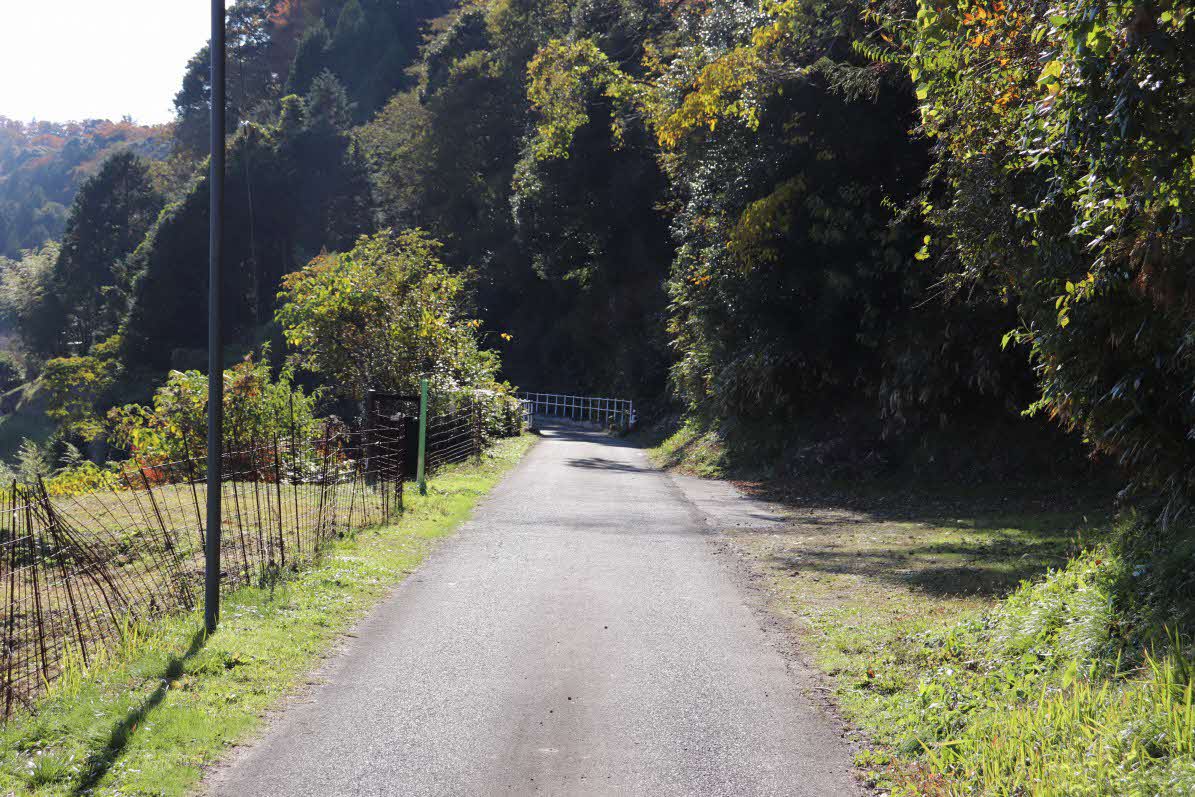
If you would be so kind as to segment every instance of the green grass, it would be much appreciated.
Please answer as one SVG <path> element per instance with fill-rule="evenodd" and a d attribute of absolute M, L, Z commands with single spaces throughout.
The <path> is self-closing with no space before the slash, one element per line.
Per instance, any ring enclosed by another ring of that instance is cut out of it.
<path fill-rule="evenodd" d="M 480 466 L 462 465 L 435 476 L 426 498 L 407 490 L 407 511 L 396 526 L 363 532 L 333 544 L 317 565 L 270 589 L 244 588 L 226 596 L 219 633 L 205 639 L 198 614 L 175 617 L 129 632 L 120 649 L 88 673 L 72 672 L 40 705 L 37 714 L 19 717 L 0 729 L 0 792 L 54 795 L 84 794 L 171 795 L 187 793 L 199 780 L 205 767 L 219 760 L 234 743 L 246 739 L 260 723 L 263 712 L 299 685 L 341 634 L 417 566 L 439 541 L 467 517 L 474 505 L 526 451 L 535 438 L 528 436 L 500 442 Z"/>
<path fill-rule="evenodd" d="M 858 758 L 877 785 L 898 794 L 961 795 L 1111 795 L 1195 793 L 1191 653 L 1165 627 L 1179 615 L 1159 610 L 1156 598 L 1168 576 L 1145 582 L 1152 569 L 1111 550 L 1110 520 L 1064 511 L 985 511 L 966 518 L 961 511 L 909 519 L 911 500 L 904 500 L 900 512 L 826 505 L 814 500 L 795 508 L 796 519 L 784 532 L 728 531 L 728 536 L 752 558 L 772 594 L 774 608 L 792 623 L 847 719 L 865 732 L 872 745 Z M 1171 555 L 1172 561 L 1190 560 L 1189 551 Z"/>
<path fill-rule="evenodd" d="M 1190 574 L 1195 545 L 1125 545 L 1134 535 L 1132 518 L 1114 521 L 1106 488 L 1072 483 L 935 485 L 897 478 L 861 481 L 798 479 L 737 482 L 746 491 L 789 505 L 794 519 L 783 531 L 730 529 L 724 533 L 751 561 L 770 593 L 773 609 L 789 621 L 844 716 L 868 740 L 857 761 L 882 791 L 904 795 L 1172 795 L 1195 793 L 1195 715 L 1191 635 L 1195 578 Z M 766 470 L 735 467 L 718 438 L 690 424 L 654 444 L 649 453 L 657 464 L 705 476 L 757 477 Z"/>
<path fill-rule="evenodd" d="M 719 478 L 726 474 L 726 453 L 724 445 L 716 433 L 702 429 L 697 423 L 691 421 L 681 425 L 673 432 L 660 439 L 648 437 L 642 441 L 647 447 L 649 456 L 657 466 L 707 478 Z"/>
<path fill-rule="evenodd" d="M 916 694 L 907 693 L 900 714 L 906 721 L 906 732 L 897 747 L 891 781 L 907 793 L 978 794 L 1111 795 L 1192 794 L 1195 790 L 1195 707 L 1192 700 L 1192 658 L 1181 637 L 1148 621 L 1129 605 L 1142 594 L 1140 569 L 1106 547 L 1096 546 L 1035 583 L 1026 584 L 991 610 L 942 630 L 901 641 L 909 653 L 902 666 L 919 671 Z"/>

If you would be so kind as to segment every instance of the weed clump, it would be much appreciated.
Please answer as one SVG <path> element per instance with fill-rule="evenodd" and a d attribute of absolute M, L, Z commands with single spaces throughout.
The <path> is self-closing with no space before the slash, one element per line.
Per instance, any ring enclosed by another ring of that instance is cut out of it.
<path fill-rule="evenodd" d="M 1113 795 L 1191 793 L 1195 788 L 1195 671 L 1183 595 L 1156 577 L 1171 571 L 1175 549 L 1156 555 L 1123 543 L 1090 548 L 1037 582 L 1027 583 L 990 611 L 942 631 L 927 632 L 919 643 L 925 669 L 905 719 L 909 733 L 900 751 L 923 764 L 898 768 L 897 786 L 913 793 L 935 793 L 945 778 L 949 793 Z"/>

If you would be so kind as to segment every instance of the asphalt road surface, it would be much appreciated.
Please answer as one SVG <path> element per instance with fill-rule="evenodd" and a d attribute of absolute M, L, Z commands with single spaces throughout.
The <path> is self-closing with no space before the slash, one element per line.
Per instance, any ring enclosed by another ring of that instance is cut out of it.
<path fill-rule="evenodd" d="M 344 650 L 327 665 L 322 683 L 280 713 L 264 736 L 208 780 L 210 794 L 243 796 L 571 794 L 683 795 L 855 795 L 848 752 L 833 727 L 803 694 L 792 666 L 769 640 L 737 579 L 712 545 L 704 514 L 671 477 L 651 468 L 641 450 L 596 432 L 557 427 L 544 430 L 544 438 L 479 507 L 470 520 L 363 623 Z"/>

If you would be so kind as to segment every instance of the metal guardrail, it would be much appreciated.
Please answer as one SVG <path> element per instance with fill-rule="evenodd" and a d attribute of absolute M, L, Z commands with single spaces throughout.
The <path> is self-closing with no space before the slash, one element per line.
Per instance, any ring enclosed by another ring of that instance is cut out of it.
<path fill-rule="evenodd" d="M 637 414 L 632 400 L 615 398 L 546 393 L 527 393 L 519 393 L 519 398 L 523 402 L 525 414 L 530 417 L 537 415 L 567 418 L 579 421 L 587 421 L 625 428 L 633 428 L 637 422 Z"/>

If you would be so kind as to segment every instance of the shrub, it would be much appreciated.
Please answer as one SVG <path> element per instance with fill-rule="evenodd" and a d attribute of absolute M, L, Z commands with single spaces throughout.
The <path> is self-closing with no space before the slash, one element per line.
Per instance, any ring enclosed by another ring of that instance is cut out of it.
<path fill-rule="evenodd" d="M 294 383 L 292 370 L 286 367 L 275 380 L 271 375 L 267 347 L 258 360 L 251 355 L 224 373 L 224 446 L 230 452 L 292 439 L 307 440 L 318 432 L 314 409 L 320 394 L 306 392 Z M 161 464 L 206 456 L 207 376 L 197 371 L 171 371 L 165 384 L 155 392 L 152 406 L 132 404 L 112 409 L 107 415 L 114 442 L 127 450 L 142 464 Z"/>
<path fill-rule="evenodd" d="M 496 354 L 479 349 L 476 331 L 481 323 L 464 317 L 468 275 L 452 271 L 438 258 L 440 244 L 418 229 L 399 233 L 385 232 L 361 238 L 351 252 L 318 256 L 307 267 L 286 277 L 277 315 L 296 364 L 321 376 L 346 396 L 360 401 L 371 388 L 406 393 L 416 392 L 420 376 L 430 377 L 437 395 L 460 389 L 492 386 L 498 364 Z"/>

